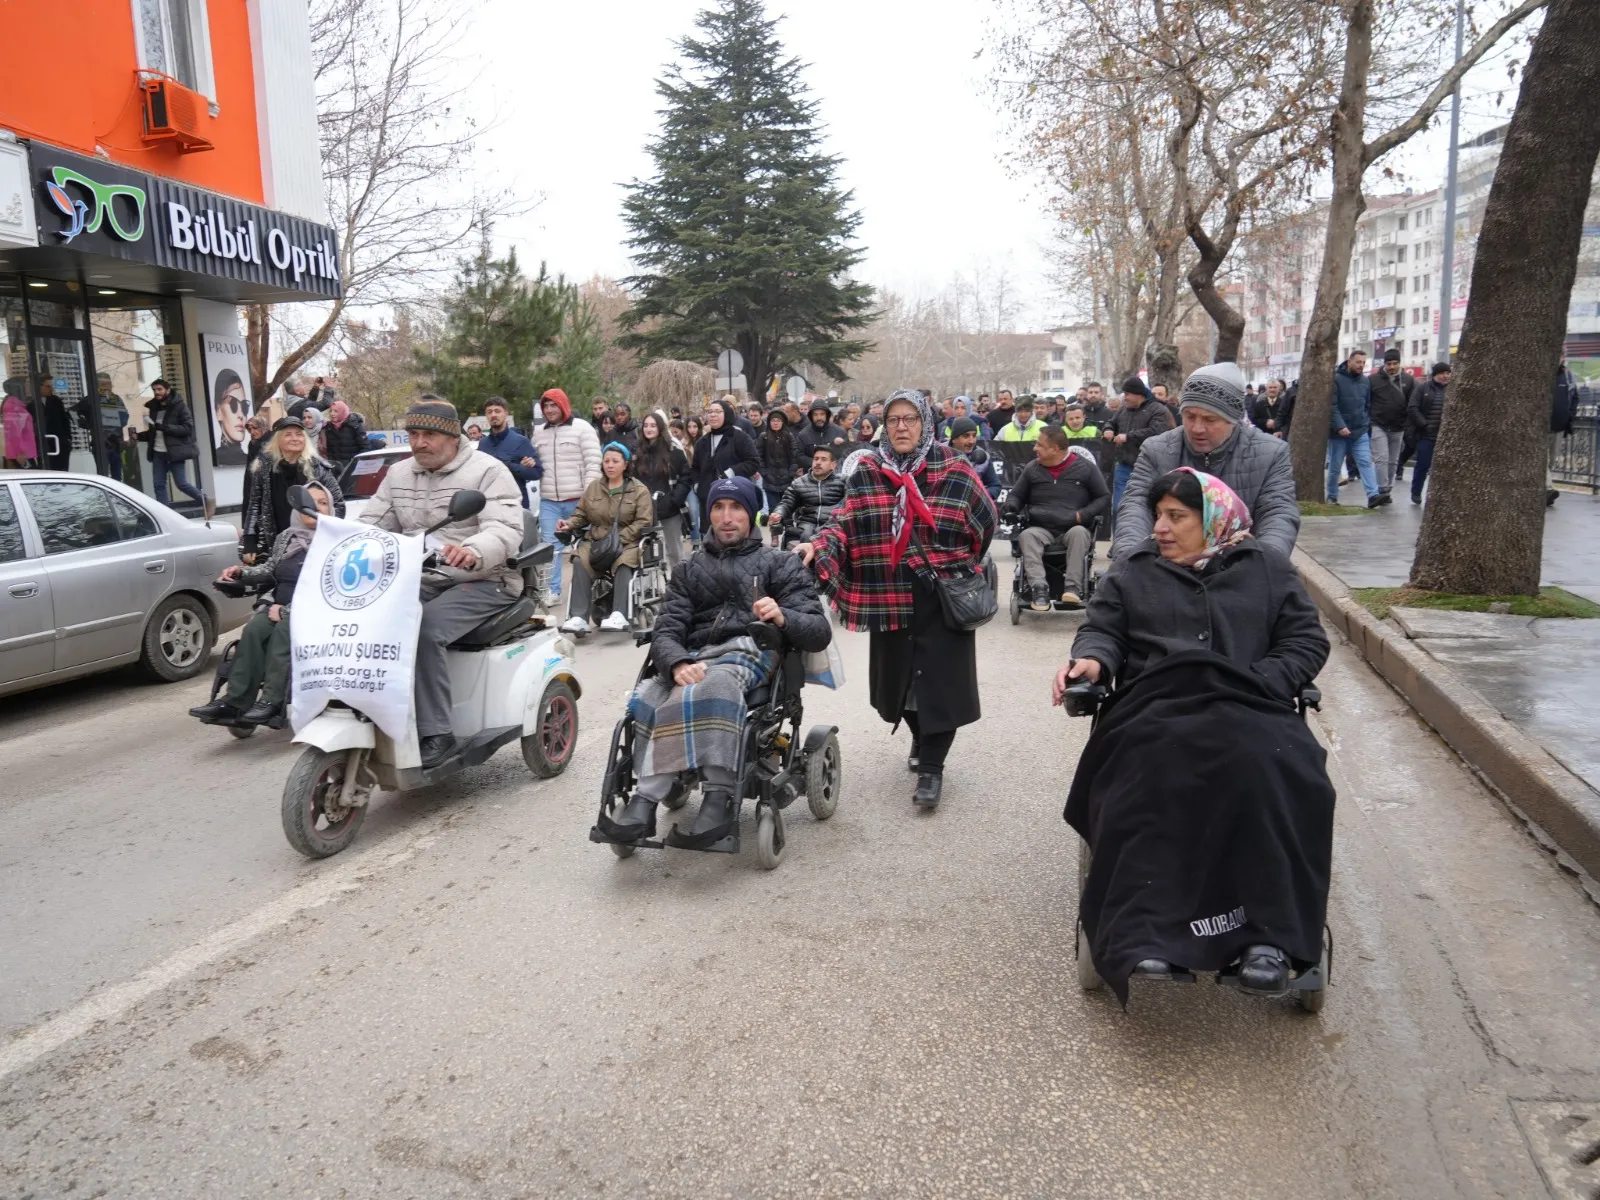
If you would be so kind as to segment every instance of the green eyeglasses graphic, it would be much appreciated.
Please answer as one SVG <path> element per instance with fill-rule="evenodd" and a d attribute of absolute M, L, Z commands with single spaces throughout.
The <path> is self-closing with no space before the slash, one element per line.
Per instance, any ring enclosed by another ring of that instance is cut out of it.
<path fill-rule="evenodd" d="M 52 181 L 46 182 L 45 187 L 53 203 L 69 219 L 68 227 L 60 232 L 63 242 L 71 242 L 78 234 L 98 232 L 103 220 L 115 236 L 126 242 L 137 242 L 144 234 L 146 195 L 142 189 L 129 185 L 108 185 L 102 184 L 66 167 L 58 166 L 52 169 Z M 94 197 L 93 207 L 65 190 L 68 184 L 76 185 Z M 132 206 L 132 223 L 124 223 L 128 203 Z M 120 199 L 126 202 L 120 210 L 116 201 Z"/>

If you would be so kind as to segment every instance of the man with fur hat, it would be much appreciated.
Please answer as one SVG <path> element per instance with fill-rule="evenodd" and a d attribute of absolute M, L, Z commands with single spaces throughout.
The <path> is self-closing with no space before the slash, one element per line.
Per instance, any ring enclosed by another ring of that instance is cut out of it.
<path fill-rule="evenodd" d="M 392 465 L 360 516 L 362 522 L 398 533 L 420 533 L 447 516 L 451 499 L 460 490 L 482 491 L 487 503 L 477 515 L 438 529 L 440 565 L 422 574 L 423 612 L 414 656 L 414 710 L 423 768 L 438 766 L 454 751 L 456 742 L 451 725 L 451 687 L 445 647 L 490 617 L 504 610 L 522 592 L 522 577 L 508 562 L 521 549 L 523 530 L 520 489 L 508 469 L 492 455 L 477 453 L 471 440 L 465 436 L 455 407 L 432 393 L 422 395 L 408 410 L 404 420 L 413 455 Z"/>
<path fill-rule="evenodd" d="M 1288 444 L 1253 427 L 1245 419 L 1245 381 L 1236 363 L 1222 362 L 1200 368 L 1184 383 L 1179 404 L 1181 427 L 1149 438 L 1144 444 L 1115 515 L 1116 529 L 1113 557 L 1121 558 L 1150 536 L 1154 525 L 1147 498 L 1154 480 L 1179 467 L 1188 466 L 1220 478 L 1240 497 L 1252 515 L 1255 538 L 1287 554 L 1292 552 L 1301 522 Z"/>
<path fill-rule="evenodd" d="M 703 792 L 700 808 L 688 831 L 673 829 L 666 842 L 683 848 L 708 849 L 737 828 L 740 804 L 735 773 L 749 692 L 771 678 L 780 654 L 758 644 L 745 630 L 752 619 L 778 626 L 787 644 L 806 652 L 827 648 L 832 628 L 818 598 L 815 581 L 796 556 L 764 545 L 755 519 L 761 508 L 761 492 L 752 479 L 737 476 L 717 479 L 708 490 L 707 533 L 700 550 L 674 572 L 652 633 L 651 675 L 638 685 L 628 707 L 636 726 L 635 771 L 640 783 L 618 818 L 602 817 L 598 828 L 613 841 L 626 844 L 654 835 L 657 804 L 678 801 L 691 776 L 698 776 Z"/>

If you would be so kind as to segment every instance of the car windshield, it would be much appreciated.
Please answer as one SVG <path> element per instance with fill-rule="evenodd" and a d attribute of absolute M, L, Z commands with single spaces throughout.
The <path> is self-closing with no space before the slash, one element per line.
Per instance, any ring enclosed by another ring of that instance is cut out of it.
<path fill-rule="evenodd" d="M 390 466 L 410 455 L 376 455 L 370 458 L 360 457 L 352 462 L 341 487 L 345 498 L 369 498 L 375 494 Z"/>

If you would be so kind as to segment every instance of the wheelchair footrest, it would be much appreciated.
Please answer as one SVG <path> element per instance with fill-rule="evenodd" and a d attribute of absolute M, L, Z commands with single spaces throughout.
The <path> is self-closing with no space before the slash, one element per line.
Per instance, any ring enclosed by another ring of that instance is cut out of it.
<path fill-rule="evenodd" d="M 663 838 L 664 845 L 672 848 L 721 853 L 738 853 L 740 848 L 737 819 L 707 831 L 699 836 L 680 831 L 676 825 Z"/>
<path fill-rule="evenodd" d="M 594 843 L 627 845 L 639 848 L 664 848 L 665 843 L 660 839 L 644 838 L 633 841 L 628 841 L 610 836 L 597 825 L 590 828 L 589 835 L 589 840 Z"/>

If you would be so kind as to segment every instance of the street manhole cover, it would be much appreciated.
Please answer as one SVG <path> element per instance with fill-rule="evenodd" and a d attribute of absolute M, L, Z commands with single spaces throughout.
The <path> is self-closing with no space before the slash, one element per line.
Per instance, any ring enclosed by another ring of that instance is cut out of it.
<path fill-rule="evenodd" d="M 1511 1106 L 1550 1193 L 1558 1200 L 1600 1200 L 1600 1102 L 1512 1100 Z"/>

